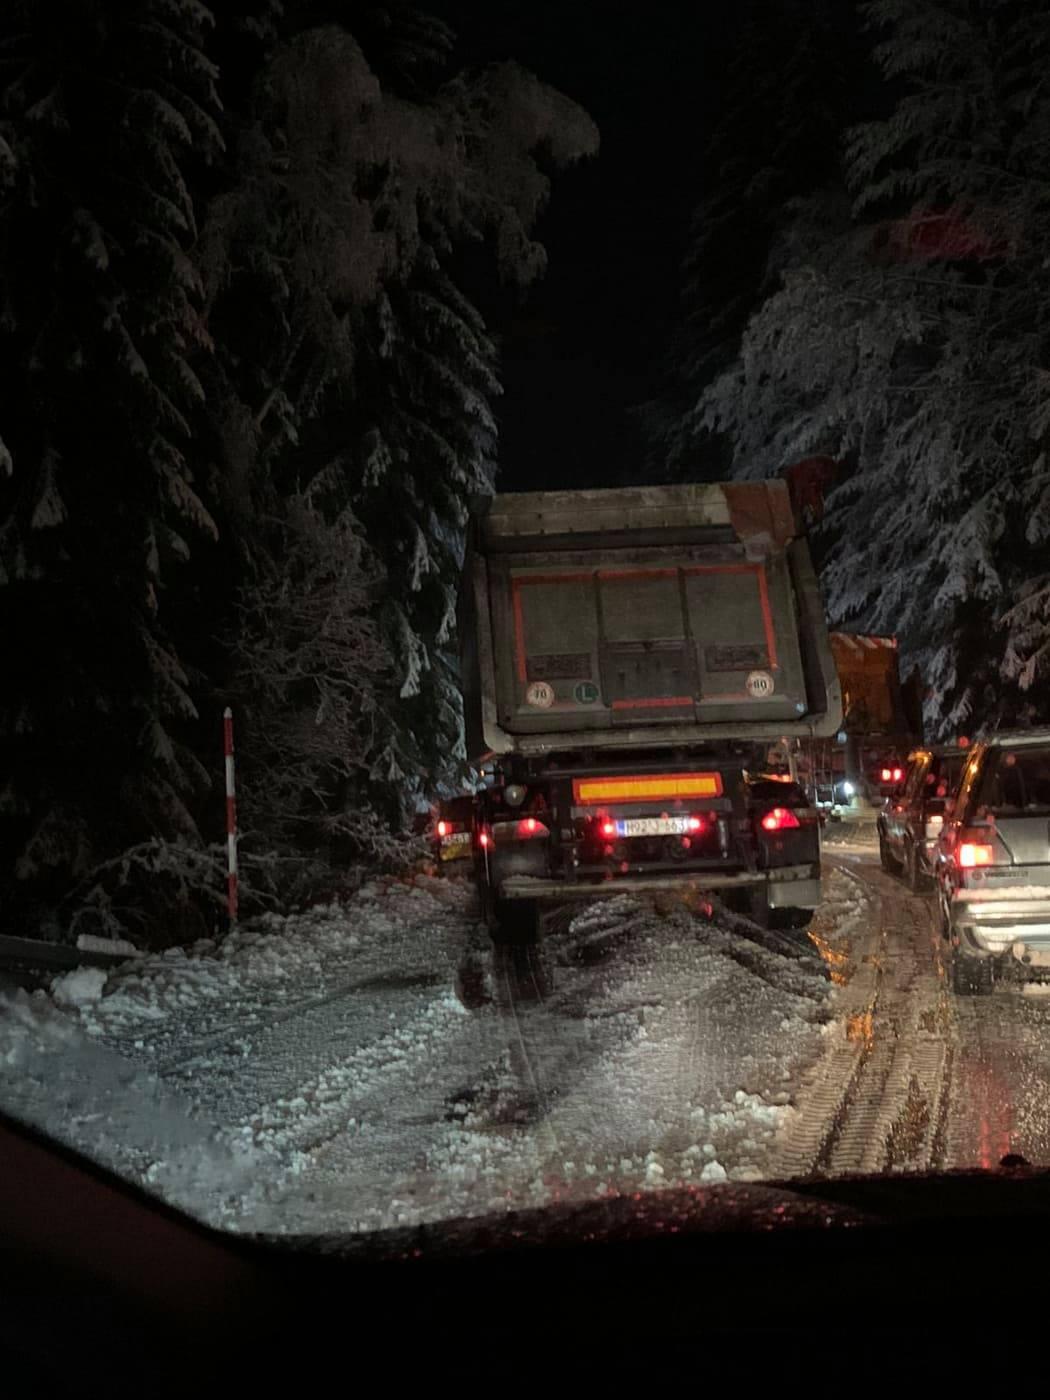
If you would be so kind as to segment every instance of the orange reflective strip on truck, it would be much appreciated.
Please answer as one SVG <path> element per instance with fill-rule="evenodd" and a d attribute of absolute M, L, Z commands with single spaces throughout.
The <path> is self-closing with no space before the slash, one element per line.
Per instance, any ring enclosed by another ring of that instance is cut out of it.
<path fill-rule="evenodd" d="M 621 801 L 647 801 L 668 798 L 720 797 L 723 792 L 721 774 L 708 772 L 622 777 L 573 779 L 573 800 L 581 805 Z"/>

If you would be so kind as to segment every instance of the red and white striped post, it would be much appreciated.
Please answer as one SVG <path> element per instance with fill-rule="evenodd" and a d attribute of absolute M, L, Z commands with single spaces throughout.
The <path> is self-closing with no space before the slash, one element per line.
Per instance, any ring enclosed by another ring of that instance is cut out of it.
<path fill-rule="evenodd" d="M 238 900 L 237 834 L 233 732 L 233 715 L 230 706 L 224 709 L 224 738 L 227 848 L 227 899 L 229 920 L 231 925 L 237 922 Z"/>

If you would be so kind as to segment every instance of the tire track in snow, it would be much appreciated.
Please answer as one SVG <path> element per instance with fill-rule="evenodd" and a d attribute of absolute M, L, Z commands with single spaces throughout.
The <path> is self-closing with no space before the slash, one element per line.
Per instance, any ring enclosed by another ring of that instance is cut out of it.
<path fill-rule="evenodd" d="M 832 866 L 866 890 L 875 916 L 858 947 L 859 959 L 840 994 L 839 1010 L 830 1044 L 800 1093 L 796 1117 L 785 1135 L 773 1169 L 780 1178 L 936 1167 L 943 1160 L 949 1079 L 953 1058 L 954 1022 L 929 902 L 904 890 L 872 866 L 844 866 L 831 857 Z"/>

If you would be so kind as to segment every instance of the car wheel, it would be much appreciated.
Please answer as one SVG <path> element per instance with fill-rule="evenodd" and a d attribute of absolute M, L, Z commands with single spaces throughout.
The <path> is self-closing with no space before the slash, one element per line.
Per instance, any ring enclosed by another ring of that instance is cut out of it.
<path fill-rule="evenodd" d="M 992 992 L 995 980 L 995 966 L 993 958 L 977 958 L 955 949 L 952 956 L 951 969 L 952 990 L 958 995 L 986 995 Z"/>
<path fill-rule="evenodd" d="M 907 849 L 905 863 L 905 876 L 908 887 L 912 892 L 917 894 L 925 892 L 926 886 L 926 878 L 919 864 L 918 850 L 914 842 L 909 842 Z"/>
<path fill-rule="evenodd" d="M 952 934 L 947 904 L 942 894 L 939 891 L 937 900 L 939 913 L 940 930 L 941 936 L 944 941 L 950 943 Z"/>
<path fill-rule="evenodd" d="M 884 834 L 880 829 L 879 834 L 879 847 L 880 863 L 883 870 L 890 874 L 897 874 L 900 868 L 899 863 L 889 850 Z"/>

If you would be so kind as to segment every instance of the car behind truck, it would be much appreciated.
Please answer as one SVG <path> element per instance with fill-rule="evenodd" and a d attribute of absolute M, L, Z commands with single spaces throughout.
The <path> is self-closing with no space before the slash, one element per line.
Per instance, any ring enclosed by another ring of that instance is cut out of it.
<path fill-rule="evenodd" d="M 495 778 L 478 796 L 474 824 L 474 856 L 487 920 L 495 936 L 515 941 L 534 938 L 543 909 L 572 900 L 688 887 L 717 894 L 762 921 L 803 922 L 819 901 L 820 845 L 818 816 L 799 787 L 766 771 L 769 747 L 794 739 L 835 734 L 841 719 L 840 693 L 817 582 L 783 482 L 509 494 L 476 503 L 470 525 L 459 611 L 467 752 Z"/>

